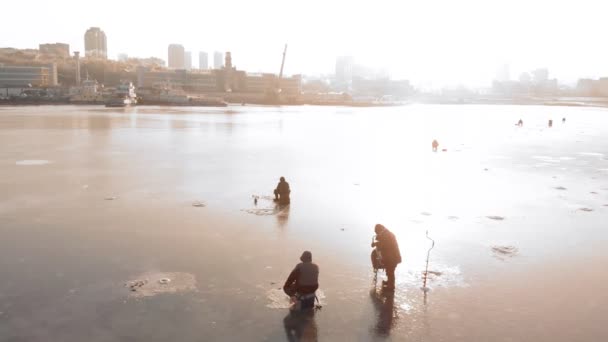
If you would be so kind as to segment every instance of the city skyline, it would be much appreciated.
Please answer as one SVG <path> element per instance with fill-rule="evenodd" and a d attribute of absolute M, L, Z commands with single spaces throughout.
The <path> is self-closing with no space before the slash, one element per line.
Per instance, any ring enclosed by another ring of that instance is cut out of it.
<path fill-rule="evenodd" d="M 608 75 L 608 47 L 601 45 L 603 28 L 600 5 L 587 0 L 575 7 L 559 2 L 538 1 L 533 3 L 514 1 L 507 4 L 490 4 L 484 1 L 466 0 L 461 2 L 437 1 L 431 4 L 402 1 L 379 1 L 372 4 L 353 4 L 343 1 L 332 2 L 319 12 L 316 5 L 296 6 L 277 18 L 264 11 L 271 6 L 284 7 L 279 1 L 262 1 L 255 4 L 237 1 L 230 4 L 209 4 L 204 6 L 206 13 L 225 13 L 240 25 L 226 25 L 222 15 L 205 16 L 204 21 L 195 9 L 203 5 L 180 0 L 162 9 L 136 10 L 141 3 L 120 3 L 109 0 L 96 13 L 67 11 L 71 2 L 59 0 L 51 4 L 39 0 L 27 4 L 13 3 L 5 5 L 6 11 L 19 13 L 36 6 L 36 26 L 19 25 L 19 16 L 9 16 L 0 23 L 0 30 L 12 32 L 14 27 L 21 27 L 18 34 L 4 36 L 0 43 L 2 47 L 33 48 L 43 43 L 61 42 L 70 44 L 71 50 L 84 52 L 83 34 L 88 27 L 100 27 L 107 35 L 108 58 L 115 59 L 120 52 L 130 56 L 166 58 L 166 48 L 170 43 L 179 42 L 190 51 L 231 51 L 238 59 L 237 65 L 242 69 L 277 73 L 280 67 L 282 46 L 289 42 L 290 48 L 285 65 L 285 74 L 333 74 L 336 56 L 353 56 L 356 62 L 368 66 L 387 69 L 394 78 L 406 78 L 419 85 L 488 85 L 501 65 L 508 64 L 513 80 L 522 72 L 546 67 L 561 82 L 574 82 L 579 78 L 596 78 Z M 139 13 L 138 25 L 132 25 L 131 13 Z"/>

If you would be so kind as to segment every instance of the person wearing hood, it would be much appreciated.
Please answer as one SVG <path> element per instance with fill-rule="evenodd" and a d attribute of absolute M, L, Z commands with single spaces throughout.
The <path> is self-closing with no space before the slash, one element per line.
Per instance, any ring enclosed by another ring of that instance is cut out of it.
<path fill-rule="evenodd" d="M 284 177 L 280 177 L 280 181 L 274 191 L 275 199 L 276 202 L 279 202 L 279 204 L 290 204 L 290 187 L 288 182 L 286 182 Z"/>
<path fill-rule="evenodd" d="M 300 257 L 301 263 L 297 264 L 288 277 L 283 287 L 284 292 L 295 300 L 306 300 L 310 307 L 314 306 L 315 293 L 319 286 L 318 282 L 319 268 L 316 264 L 312 262 L 312 255 L 310 251 L 304 251 Z"/>
<path fill-rule="evenodd" d="M 382 262 L 385 268 L 387 277 L 387 281 L 383 281 L 383 287 L 388 290 L 394 290 L 395 286 L 395 270 L 397 266 L 402 260 L 397 240 L 394 234 L 381 224 L 376 224 L 375 229 L 376 237 L 374 242 L 372 242 L 372 248 L 375 247 L 379 250 L 382 256 Z"/>

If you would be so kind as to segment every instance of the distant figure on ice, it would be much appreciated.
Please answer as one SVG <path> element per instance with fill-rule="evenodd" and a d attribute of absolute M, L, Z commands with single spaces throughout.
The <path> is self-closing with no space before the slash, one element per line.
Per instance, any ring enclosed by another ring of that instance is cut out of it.
<path fill-rule="evenodd" d="M 548 122 L 548 127 L 552 127 L 553 122 L 552 122 L 551 118 Z"/>
<path fill-rule="evenodd" d="M 386 271 L 387 281 L 383 281 L 383 288 L 387 290 L 394 290 L 395 286 L 395 270 L 398 264 L 402 261 L 398 244 L 395 235 L 382 225 L 377 223 L 374 229 L 375 229 L 376 236 L 375 241 L 372 242 L 371 246 L 377 248 L 380 253 L 382 260 L 382 264 Z"/>
<path fill-rule="evenodd" d="M 316 297 L 315 293 L 319 286 L 318 282 L 319 268 L 316 264 L 312 262 L 312 255 L 310 251 L 304 251 L 300 257 L 301 263 L 297 264 L 287 279 L 283 287 L 284 292 L 291 297 L 293 305 L 291 309 L 294 310 L 302 310 L 314 308 L 315 299 Z"/>
<path fill-rule="evenodd" d="M 566 118 L 564 118 L 566 117 L 562 118 L 562 123 L 565 123 L 566 122 Z"/>
<path fill-rule="evenodd" d="M 280 181 L 274 191 L 275 198 L 275 202 L 277 202 L 280 204 L 290 204 L 290 187 L 288 182 L 286 182 L 284 177 L 280 177 Z"/>
<path fill-rule="evenodd" d="M 523 120 L 521 119 L 520 118 L 517 124 L 517 126 L 522 127 L 523 125 Z"/>
<path fill-rule="evenodd" d="M 437 140 L 433 140 L 432 144 L 432 148 L 433 152 L 437 152 L 439 144 Z"/>

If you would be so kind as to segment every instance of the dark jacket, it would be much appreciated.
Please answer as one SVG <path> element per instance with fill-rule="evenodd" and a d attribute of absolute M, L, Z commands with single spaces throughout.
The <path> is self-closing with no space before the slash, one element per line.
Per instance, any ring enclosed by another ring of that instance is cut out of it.
<path fill-rule="evenodd" d="M 289 197 L 290 191 L 290 187 L 288 182 L 284 181 L 280 181 L 277 186 L 276 190 L 279 195 Z"/>
<path fill-rule="evenodd" d="M 397 265 L 402 261 L 398 244 L 395 235 L 387 229 L 386 229 L 376 236 L 376 240 L 375 245 L 381 253 L 382 257 L 382 261 L 384 265 Z"/>
<path fill-rule="evenodd" d="M 291 288 L 295 288 L 295 291 L 300 294 L 305 294 L 314 293 L 319 287 L 318 283 L 319 267 L 315 264 L 311 262 L 303 262 L 298 264 L 290 274 L 284 285 L 284 290 Z"/>

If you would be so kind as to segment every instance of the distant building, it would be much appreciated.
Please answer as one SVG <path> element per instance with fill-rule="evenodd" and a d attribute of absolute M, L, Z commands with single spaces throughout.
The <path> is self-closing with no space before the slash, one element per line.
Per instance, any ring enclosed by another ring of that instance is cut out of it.
<path fill-rule="evenodd" d="M 343 91 L 349 91 L 352 85 L 353 73 L 353 67 L 354 61 L 353 57 L 349 56 L 342 56 L 337 58 L 335 68 L 335 86 L 338 90 Z"/>
<path fill-rule="evenodd" d="M 84 37 L 85 39 L 85 56 L 93 58 L 107 59 L 107 42 L 105 33 L 100 28 L 96 27 L 90 27 L 86 32 Z"/>
<path fill-rule="evenodd" d="M 149 57 L 147 58 L 137 58 L 133 59 L 138 65 L 148 67 L 164 67 L 166 63 L 165 62 L 165 61 L 159 58 L 155 57 Z"/>
<path fill-rule="evenodd" d="M 510 68 L 508 64 L 502 64 L 497 70 L 495 80 L 499 82 L 505 82 L 510 81 Z"/>
<path fill-rule="evenodd" d="M 5 88 L 14 87 L 48 87 L 57 85 L 57 69 L 55 63 L 47 66 L 0 66 L 0 87 L 7 87 Z"/>
<path fill-rule="evenodd" d="M 48 44 L 39 44 L 39 50 L 41 54 L 53 56 L 61 58 L 70 58 L 70 51 L 69 44 L 61 43 L 50 43 Z"/>
<path fill-rule="evenodd" d="M 579 96 L 594 97 L 599 96 L 604 97 L 608 97 L 608 77 L 605 77 L 598 80 L 588 79 L 579 79 L 577 86 L 577 92 Z"/>
<path fill-rule="evenodd" d="M 207 52 L 199 52 L 199 69 L 203 70 L 207 70 L 209 66 L 208 61 L 208 56 Z"/>
<path fill-rule="evenodd" d="M 127 54 L 125 53 L 121 53 L 116 57 L 118 57 L 118 61 L 122 62 L 126 62 L 129 58 Z"/>
<path fill-rule="evenodd" d="M 549 79 L 549 73 L 548 69 L 544 68 L 540 68 L 533 71 L 532 72 L 532 80 L 534 84 L 542 84 L 548 81 Z"/>
<path fill-rule="evenodd" d="M 168 67 L 172 69 L 183 69 L 185 60 L 185 51 L 183 46 L 179 44 L 171 44 L 168 48 Z"/>
<path fill-rule="evenodd" d="M 184 55 L 184 69 L 189 70 L 193 69 L 192 68 L 192 54 L 190 51 L 186 51 Z"/>
<path fill-rule="evenodd" d="M 219 52 L 215 51 L 217 52 L 214 52 L 214 69 L 222 69 L 224 61 L 224 58 L 223 53 Z"/>

